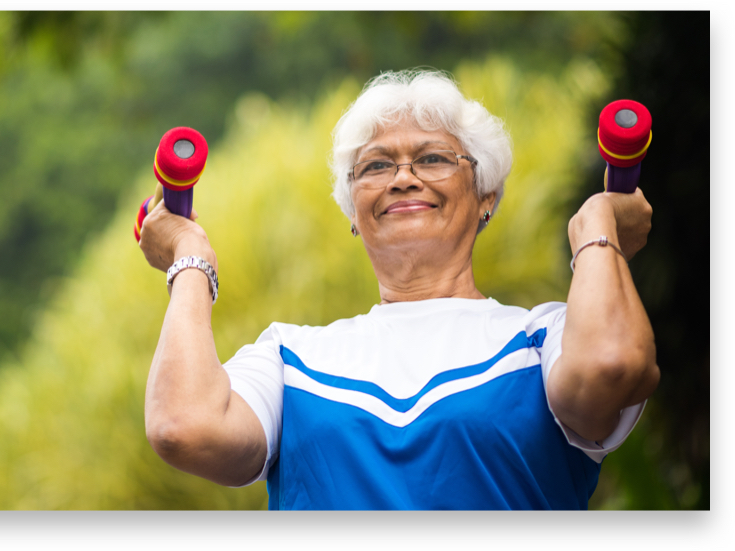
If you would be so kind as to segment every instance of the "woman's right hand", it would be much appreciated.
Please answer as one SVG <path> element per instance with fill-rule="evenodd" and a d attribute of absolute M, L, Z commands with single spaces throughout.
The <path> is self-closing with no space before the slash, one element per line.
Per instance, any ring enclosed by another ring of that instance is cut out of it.
<path fill-rule="evenodd" d="M 203 228 L 194 222 L 198 216 L 193 208 L 190 219 L 171 213 L 165 206 L 164 201 L 160 201 L 156 206 L 144 219 L 141 229 L 139 245 L 150 265 L 164 272 L 179 258 L 186 256 L 198 256 L 209 262 L 217 272 L 218 268 L 216 255 Z"/>

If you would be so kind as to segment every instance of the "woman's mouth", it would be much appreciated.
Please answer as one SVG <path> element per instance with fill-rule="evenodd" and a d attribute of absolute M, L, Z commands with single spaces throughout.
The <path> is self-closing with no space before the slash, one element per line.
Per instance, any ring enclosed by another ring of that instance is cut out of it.
<path fill-rule="evenodd" d="M 412 200 L 400 201 L 392 204 L 385 210 L 383 214 L 389 214 L 406 213 L 433 209 L 437 206 L 426 201 Z"/>

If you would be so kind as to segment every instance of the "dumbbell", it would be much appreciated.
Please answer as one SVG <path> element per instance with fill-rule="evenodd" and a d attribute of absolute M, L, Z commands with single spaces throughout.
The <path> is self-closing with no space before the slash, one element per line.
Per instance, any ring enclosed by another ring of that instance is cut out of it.
<path fill-rule="evenodd" d="M 641 169 L 641 161 L 645 158 L 652 139 L 652 118 L 647 108 L 640 103 L 630 100 L 619 100 L 611 103 L 604 108 L 599 116 L 598 139 L 598 150 L 607 163 L 605 175 L 605 190 L 610 192 L 633 193 L 638 185 Z"/>
<path fill-rule="evenodd" d="M 154 173 L 159 183 L 155 194 L 145 199 L 139 209 L 134 228 L 135 239 L 140 242 L 140 233 L 144 218 L 163 199 L 167 209 L 173 213 L 190 218 L 193 202 L 193 187 L 198 181 L 205 168 L 208 152 L 208 146 L 203 136 L 194 129 L 186 127 L 177 127 L 170 130 L 163 135 L 155 154 L 153 166 Z"/>

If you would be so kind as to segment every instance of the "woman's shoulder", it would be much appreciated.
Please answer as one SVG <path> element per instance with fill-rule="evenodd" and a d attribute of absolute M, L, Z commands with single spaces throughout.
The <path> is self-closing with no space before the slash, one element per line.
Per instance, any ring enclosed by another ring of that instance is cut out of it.
<path fill-rule="evenodd" d="M 324 325 L 303 325 L 285 322 L 273 322 L 266 330 L 263 334 L 269 333 L 278 336 L 292 338 L 312 338 L 318 336 L 324 336 L 348 330 L 353 330 L 359 327 L 365 317 L 364 313 L 350 318 L 344 318 L 336 320 Z"/>

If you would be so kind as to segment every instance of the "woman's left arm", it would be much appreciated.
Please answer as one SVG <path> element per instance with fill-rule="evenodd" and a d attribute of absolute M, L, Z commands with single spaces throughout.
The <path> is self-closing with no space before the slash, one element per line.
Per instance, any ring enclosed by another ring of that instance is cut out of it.
<path fill-rule="evenodd" d="M 591 245 L 582 250 L 577 259 L 567 302 L 566 321 L 562 338 L 562 352 L 550 373 L 547 388 L 550 406 L 559 420 L 585 439 L 600 442 L 612 433 L 618 423 L 621 409 L 640 403 L 649 397 L 658 385 L 660 374 L 657 366 L 653 331 L 625 260 L 612 246 Z M 628 260 L 645 245 L 651 226 L 652 209 L 638 188 L 633 194 L 601 193 L 589 198 L 569 223 L 569 238 L 573 254 L 585 243 L 607 236 L 609 242 L 622 249 Z"/>

